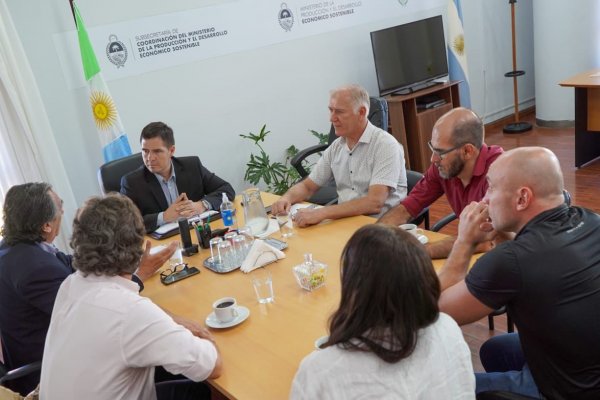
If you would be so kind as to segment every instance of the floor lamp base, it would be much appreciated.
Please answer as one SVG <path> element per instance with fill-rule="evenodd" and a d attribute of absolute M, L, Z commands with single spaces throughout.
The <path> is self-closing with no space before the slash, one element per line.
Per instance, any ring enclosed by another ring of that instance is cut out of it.
<path fill-rule="evenodd" d="M 516 122 L 514 123 L 510 123 L 504 126 L 503 131 L 504 133 L 511 134 L 515 134 L 524 132 L 528 131 L 532 129 L 532 125 L 530 123 L 526 122 Z"/>

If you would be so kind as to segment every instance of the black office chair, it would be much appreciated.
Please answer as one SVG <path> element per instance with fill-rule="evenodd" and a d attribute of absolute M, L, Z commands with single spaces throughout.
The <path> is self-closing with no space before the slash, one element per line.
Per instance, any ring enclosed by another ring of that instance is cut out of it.
<path fill-rule="evenodd" d="M 487 392 L 482 392 L 477 394 L 476 397 L 477 400 L 524 400 L 535 399 L 535 398 L 520 394 L 513 393 L 504 391 L 489 391 Z"/>
<path fill-rule="evenodd" d="M 331 125 L 327 144 L 320 144 L 309 147 L 300 151 L 291 159 L 290 163 L 298 172 L 302 179 L 308 176 L 309 174 L 304 165 L 308 157 L 312 155 L 323 151 L 337 138 L 334 127 Z M 381 97 L 370 97 L 370 106 L 368 118 L 372 124 L 386 131 L 388 130 L 388 108 L 387 101 Z M 316 204 L 325 205 L 333 204 L 337 203 L 337 194 L 335 182 L 333 180 L 320 188 L 308 201 Z"/>
<path fill-rule="evenodd" d="M 417 216 L 413 218 L 407 222 L 419 225 L 424 221 L 424 229 L 429 230 L 430 226 L 429 207 L 425 207 Z M 417 171 L 407 170 L 407 193 L 410 193 L 416 184 L 423 178 L 423 174 Z"/>
<path fill-rule="evenodd" d="M 111 161 L 101 166 L 98 170 L 97 175 L 102 194 L 106 194 L 110 192 L 119 192 L 121 179 L 124 175 L 134 170 L 143 165 L 143 161 L 141 153 L 137 153 L 132 155 Z"/>
<path fill-rule="evenodd" d="M 30 374 L 41 370 L 42 361 L 37 362 L 31 363 L 9 371 L 3 363 L 0 363 L 0 386 L 6 386 L 5 383 L 25 376 Z"/>

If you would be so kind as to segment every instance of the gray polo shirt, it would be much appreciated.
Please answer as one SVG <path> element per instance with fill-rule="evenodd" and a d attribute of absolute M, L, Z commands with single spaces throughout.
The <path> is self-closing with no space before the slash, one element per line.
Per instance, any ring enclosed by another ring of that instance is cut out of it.
<path fill-rule="evenodd" d="M 372 216 L 378 217 L 405 198 L 407 193 L 407 182 L 403 147 L 392 135 L 368 122 L 366 127 L 358 142 L 353 149 L 349 149 L 346 139 L 342 137 L 337 138 L 326 150 L 308 177 L 318 185 L 323 186 L 333 177 L 336 183 L 336 187 L 340 203 L 366 196 L 371 185 L 384 185 L 392 188 L 380 214 Z"/>

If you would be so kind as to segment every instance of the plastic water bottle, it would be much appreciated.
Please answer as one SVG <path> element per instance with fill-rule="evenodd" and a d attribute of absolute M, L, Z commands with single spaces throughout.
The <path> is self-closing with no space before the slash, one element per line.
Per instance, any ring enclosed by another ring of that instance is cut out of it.
<path fill-rule="evenodd" d="M 222 194 L 222 202 L 220 208 L 220 210 L 224 225 L 226 227 L 231 231 L 232 230 L 237 229 L 236 219 L 234 214 L 235 210 L 233 203 L 229 199 L 224 191 Z"/>

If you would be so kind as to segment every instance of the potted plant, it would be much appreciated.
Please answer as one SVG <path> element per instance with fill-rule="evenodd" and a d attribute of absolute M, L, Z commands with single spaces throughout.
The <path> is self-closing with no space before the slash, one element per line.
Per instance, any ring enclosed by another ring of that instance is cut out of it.
<path fill-rule="evenodd" d="M 245 173 L 244 180 L 254 185 L 258 185 L 262 181 L 267 186 L 267 190 L 275 194 L 280 195 L 284 194 L 293 184 L 300 180 L 300 176 L 294 167 L 289 164 L 290 160 L 300 151 L 294 144 L 285 149 L 285 157 L 284 162 L 272 161 L 270 157 L 261 145 L 265 140 L 270 131 L 267 131 L 266 124 L 261 127 L 259 134 L 255 134 L 251 132 L 246 135 L 240 133 L 240 137 L 250 140 L 257 146 L 259 150 L 258 154 L 251 153 L 250 160 L 246 163 L 247 168 Z M 327 135 L 318 132 L 313 130 L 308 131 L 319 140 L 319 143 L 327 143 Z M 310 169 L 310 165 L 304 167 Z"/>

